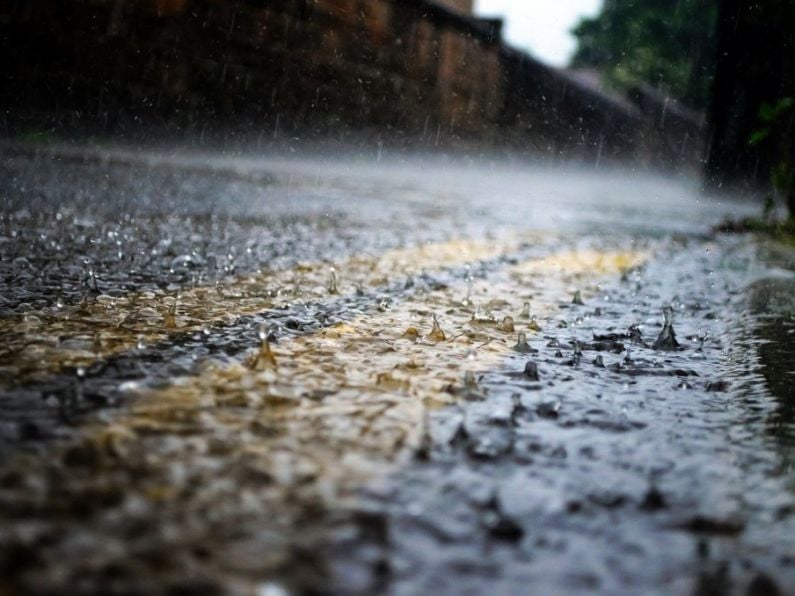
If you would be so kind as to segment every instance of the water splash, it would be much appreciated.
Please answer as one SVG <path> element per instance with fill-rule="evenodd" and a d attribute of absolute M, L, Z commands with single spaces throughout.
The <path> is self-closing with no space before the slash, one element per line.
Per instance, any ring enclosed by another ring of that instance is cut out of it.
<path fill-rule="evenodd" d="M 433 323 L 432 328 L 427 337 L 434 342 L 442 342 L 446 340 L 446 336 L 440 325 L 436 314 L 433 314 Z"/>
<path fill-rule="evenodd" d="M 658 350 L 666 350 L 671 351 L 680 349 L 680 345 L 676 339 L 673 324 L 673 309 L 669 304 L 663 307 L 664 326 L 653 345 L 653 349 Z"/>
<path fill-rule="evenodd" d="M 536 381 L 540 381 L 540 376 L 539 369 L 537 363 L 531 361 L 527 361 L 523 371 L 523 375 L 531 380 Z"/>
<path fill-rule="evenodd" d="M 329 294 L 334 295 L 339 295 L 338 278 L 336 270 L 334 267 L 330 267 L 329 272 L 329 276 L 327 288 Z"/>
<path fill-rule="evenodd" d="M 515 351 L 521 353 L 532 353 L 536 351 L 528 344 L 526 333 L 523 331 L 519 331 L 517 338 L 517 342 L 513 349 Z"/>
<path fill-rule="evenodd" d="M 270 338 L 269 327 L 265 324 L 261 324 L 258 330 L 258 336 L 261 342 L 258 352 L 251 356 L 246 363 L 248 367 L 253 370 L 265 370 L 269 369 L 274 370 L 278 368 L 277 362 L 275 356 L 272 351 L 270 345 Z"/>
<path fill-rule="evenodd" d="M 178 304 L 176 300 L 169 306 L 164 318 L 164 327 L 168 329 L 173 329 L 177 328 L 177 321 L 176 316 L 177 314 Z"/>

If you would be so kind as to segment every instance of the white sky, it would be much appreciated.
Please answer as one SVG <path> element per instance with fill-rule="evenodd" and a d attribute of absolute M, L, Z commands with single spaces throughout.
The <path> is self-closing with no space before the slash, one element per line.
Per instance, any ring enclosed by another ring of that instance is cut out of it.
<path fill-rule="evenodd" d="M 583 16 L 591 16 L 597 13 L 601 7 L 603 0 L 475 0 L 475 13 L 481 16 L 501 16 L 506 19 L 504 36 L 509 43 L 519 48 L 529 50 L 533 56 L 551 65 L 566 66 L 576 47 L 576 40 L 569 32 Z"/>

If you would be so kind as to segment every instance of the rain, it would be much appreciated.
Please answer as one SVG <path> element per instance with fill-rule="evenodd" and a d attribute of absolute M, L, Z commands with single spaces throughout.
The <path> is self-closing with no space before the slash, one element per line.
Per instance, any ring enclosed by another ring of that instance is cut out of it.
<path fill-rule="evenodd" d="M 0 48 L 6 58 L 0 95 L 0 594 L 217 594 L 271 596 L 314 594 L 786 594 L 795 590 L 795 161 L 794 11 L 791 2 L 578 0 L 569 4 L 457 0 L 144 0 L 18 0 L 0 8 Z"/>

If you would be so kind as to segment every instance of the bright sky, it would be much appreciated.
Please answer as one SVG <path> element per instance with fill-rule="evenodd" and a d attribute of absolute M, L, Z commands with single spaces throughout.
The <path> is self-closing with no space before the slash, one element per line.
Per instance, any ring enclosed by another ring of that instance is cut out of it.
<path fill-rule="evenodd" d="M 506 20 L 504 34 L 507 41 L 518 48 L 529 50 L 533 56 L 551 65 L 566 66 L 576 47 L 576 40 L 569 32 L 583 16 L 591 16 L 597 13 L 601 7 L 603 0 L 475 0 L 476 14 L 483 16 L 503 16 Z"/>

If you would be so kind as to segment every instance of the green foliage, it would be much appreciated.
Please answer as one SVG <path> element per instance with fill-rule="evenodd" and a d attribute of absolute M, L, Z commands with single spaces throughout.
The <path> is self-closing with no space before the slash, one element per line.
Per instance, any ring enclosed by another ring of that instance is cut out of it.
<path fill-rule="evenodd" d="M 795 106 L 795 100 L 791 97 L 783 97 L 773 104 L 763 103 L 759 109 L 758 116 L 759 128 L 752 132 L 748 140 L 749 146 L 757 148 L 769 143 L 775 143 L 776 138 L 781 136 L 785 121 Z M 779 161 L 770 170 L 770 181 L 773 193 L 767 199 L 774 207 L 777 195 L 788 197 L 790 201 L 790 220 L 795 221 L 795 212 L 791 203 L 792 198 L 795 193 L 795 166 L 790 158 L 789 153 L 785 150 L 781 152 Z M 766 220 L 773 208 L 766 207 Z"/>
<path fill-rule="evenodd" d="M 583 19 L 573 31 L 580 43 L 571 65 L 580 68 L 594 68 L 600 71 L 610 85 L 622 88 L 641 82 L 665 89 L 674 97 L 696 107 L 705 108 L 709 102 L 711 82 L 715 68 L 717 0 L 605 0 L 602 12 L 594 18 Z"/>
<path fill-rule="evenodd" d="M 757 146 L 771 137 L 780 125 L 780 121 L 795 104 L 792 98 L 787 97 L 779 99 L 774 105 L 763 103 L 760 108 L 758 116 L 761 127 L 753 132 L 748 140 L 748 144 L 753 147 Z M 780 168 L 776 168 L 779 170 L 779 176 L 774 170 L 774 186 L 781 187 L 775 183 L 775 180 L 785 180 L 780 176 Z"/>

